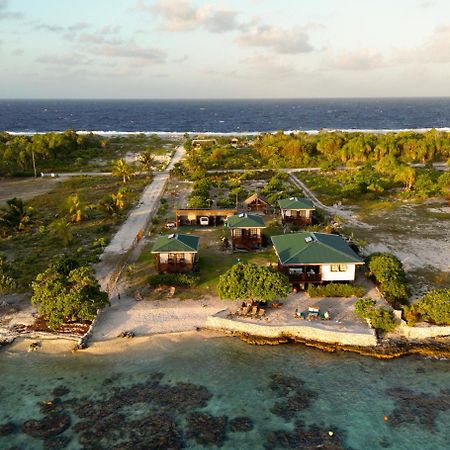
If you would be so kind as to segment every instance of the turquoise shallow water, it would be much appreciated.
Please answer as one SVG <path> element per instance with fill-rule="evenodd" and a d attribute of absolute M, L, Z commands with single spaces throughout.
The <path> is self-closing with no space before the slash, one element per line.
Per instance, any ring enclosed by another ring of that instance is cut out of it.
<path fill-rule="evenodd" d="M 204 412 L 216 417 L 226 416 L 229 425 L 223 425 L 219 444 L 225 449 L 303 448 L 298 437 L 291 435 L 296 424 L 304 431 L 317 426 L 317 437 L 333 430 L 334 437 L 324 441 L 328 448 L 377 449 L 450 449 L 450 362 L 410 357 L 387 361 L 380 361 L 346 353 L 330 354 L 296 345 L 265 347 L 250 346 L 232 338 L 203 339 L 194 336 L 181 339 L 155 338 L 148 343 L 136 345 L 133 350 L 119 355 L 97 356 L 82 353 L 64 356 L 43 355 L 38 353 L 20 354 L 0 353 L 0 424 L 15 423 L 15 431 L 0 438 L 0 448 L 40 449 L 45 448 L 155 448 L 144 443 L 126 447 L 127 429 L 152 429 L 152 422 L 138 421 L 152 413 L 161 412 L 176 426 L 177 443 L 188 448 L 217 448 L 203 445 L 200 431 L 189 431 L 188 416 L 194 412 Z M 60 442 L 31 437 L 19 430 L 23 423 L 31 419 L 41 419 L 40 401 L 55 399 L 54 387 L 65 387 L 69 392 L 57 393 L 61 400 L 57 412 L 71 417 L 71 426 L 60 435 L 66 439 Z M 78 406 L 89 401 L 97 406 L 100 415 L 116 418 L 87 440 L 86 429 L 94 425 L 97 419 L 89 418 L 78 431 L 77 423 L 81 421 Z M 249 417 L 253 425 L 250 431 L 231 432 L 230 420 L 236 417 Z M 178 383 L 190 383 L 195 385 L 183 401 L 183 392 L 189 388 Z M 121 397 L 109 402 L 114 392 L 121 392 Z M 145 392 L 145 398 L 136 399 L 136 392 Z M 290 438 L 286 440 L 286 434 L 274 433 L 285 430 Z M 156 432 L 164 434 L 157 425 Z M 153 386 L 148 392 L 145 386 Z"/>

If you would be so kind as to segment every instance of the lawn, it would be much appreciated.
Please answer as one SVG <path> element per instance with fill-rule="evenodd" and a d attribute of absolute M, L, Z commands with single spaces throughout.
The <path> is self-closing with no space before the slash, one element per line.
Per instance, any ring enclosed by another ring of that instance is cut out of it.
<path fill-rule="evenodd" d="M 119 215 L 113 216 L 101 206 L 101 201 L 107 196 L 118 191 L 124 184 L 116 178 L 110 177 L 74 177 L 58 183 L 51 191 L 33 198 L 26 204 L 33 208 L 31 230 L 0 239 L 0 254 L 5 255 L 12 264 L 19 285 L 22 290 L 28 290 L 31 282 L 37 274 L 46 268 L 50 259 L 58 254 L 65 253 L 78 256 L 82 261 L 89 262 L 96 261 L 104 246 L 124 219 L 128 211 L 137 201 L 143 189 L 150 181 L 150 177 L 135 177 L 125 185 L 126 191 L 125 195 L 126 205 Z M 52 232 L 50 225 L 54 220 L 63 216 L 62 207 L 66 198 L 70 195 L 77 193 L 85 209 L 85 216 L 81 222 L 70 225 L 69 230 L 74 240 L 65 248 L 62 239 Z"/>
<path fill-rule="evenodd" d="M 200 283 L 196 288 L 182 289 L 178 287 L 176 297 L 181 299 L 192 298 L 200 298 L 206 295 L 216 295 L 216 287 L 220 276 L 239 261 L 264 265 L 276 265 L 277 259 L 271 245 L 260 251 L 252 252 L 233 252 L 221 248 L 221 238 L 224 234 L 224 229 L 220 227 L 215 228 L 197 229 L 190 227 L 184 227 L 176 230 L 181 233 L 192 233 L 200 236 L 200 242 L 198 268 L 198 274 L 200 278 Z M 147 282 L 148 277 L 157 273 L 154 264 L 154 258 L 151 252 L 154 238 L 144 248 L 137 261 L 130 267 L 126 274 L 126 281 L 131 293 L 138 290 L 148 299 L 160 299 L 161 297 L 158 292 L 148 291 Z M 271 229 L 275 232 L 275 226 Z"/>

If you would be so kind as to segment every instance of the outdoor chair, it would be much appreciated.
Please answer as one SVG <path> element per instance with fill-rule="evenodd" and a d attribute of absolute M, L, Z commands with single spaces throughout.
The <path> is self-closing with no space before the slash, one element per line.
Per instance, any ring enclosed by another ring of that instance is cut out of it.
<path fill-rule="evenodd" d="M 256 316 L 258 312 L 258 306 L 253 306 L 251 311 L 251 315 L 254 316 Z"/>
<path fill-rule="evenodd" d="M 258 314 L 258 317 L 261 318 L 265 315 L 265 309 L 261 308 L 260 308 L 257 314 Z"/>

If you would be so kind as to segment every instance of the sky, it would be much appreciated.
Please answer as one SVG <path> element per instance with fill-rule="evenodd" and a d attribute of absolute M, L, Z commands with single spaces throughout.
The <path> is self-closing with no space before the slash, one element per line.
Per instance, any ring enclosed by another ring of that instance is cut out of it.
<path fill-rule="evenodd" d="M 0 0 L 0 98 L 289 98 L 450 96 L 450 0 L 98 0 Z"/>

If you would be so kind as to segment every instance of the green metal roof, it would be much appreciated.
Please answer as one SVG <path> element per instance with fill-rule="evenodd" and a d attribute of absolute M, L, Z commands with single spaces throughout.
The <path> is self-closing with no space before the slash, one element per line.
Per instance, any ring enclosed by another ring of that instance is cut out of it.
<path fill-rule="evenodd" d="M 305 198 L 291 197 L 290 198 L 282 199 L 278 201 L 280 208 L 285 209 L 307 209 L 314 210 L 315 208 L 311 200 Z"/>
<path fill-rule="evenodd" d="M 313 232 L 301 232 L 275 236 L 271 238 L 276 252 L 282 265 L 315 264 L 363 263 L 363 261 L 339 235 Z"/>
<path fill-rule="evenodd" d="M 198 236 L 183 234 L 169 234 L 171 235 L 160 236 L 156 241 L 152 249 L 152 253 L 183 253 L 181 252 L 187 253 L 198 252 L 199 242 L 199 238 Z"/>
<path fill-rule="evenodd" d="M 261 216 L 252 214 L 241 213 L 228 217 L 227 224 L 228 228 L 265 228 L 265 224 L 264 220 Z"/>

